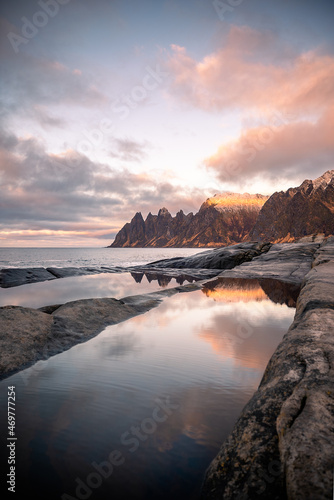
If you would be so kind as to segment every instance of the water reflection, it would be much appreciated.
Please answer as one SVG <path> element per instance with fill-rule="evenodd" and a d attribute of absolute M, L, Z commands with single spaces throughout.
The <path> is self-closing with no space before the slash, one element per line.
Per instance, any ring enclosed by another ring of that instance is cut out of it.
<path fill-rule="evenodd" d="M 89 298 L 94 298 L 113 297 L 119 299 L 126 296 L 154 292 L 162 288 L 177 286 L 186 282 L 194 282 L 195 278 L 183 275 L 179 277 L 168 276 L 158 273 L 151 272 L 143 273 L 134 272 L 132 273 L 122 273 L 104 274 L 70 277 L 19 286 L 17 287 L 4 289 L 0 288 L 0 306 L 11 305 L 16 305 L 27 307 L 37 308 L 53 304 L 62 304 L 71 301 Z M 144 275 L 147 277 L 143 280 Z"/>
<path fill-rule="evenodd" d="M 7 386 L 15 384 L 17 393 L 17 426 L 19 443 L 20 499 L 37 490 L 41 498 L 58 499 L 65 493 L 76 498 L 77 477 L 85 483 L 88 475 L 97 470 L 92 466 L 106 461 L 113 450 L 118 450 L 125 460 L 109 477 L 103 478 L 99 487 L 92 490 L 91 499 L 102 500 L 108 498 L 142 500 L 197 499 L 205 469 L 232 428 L 240 412 L 258 385 L 268 360 L 292 321 L 294 313 L 292 308 L 271 302 L 254 283 L 229 283 L 216 283 L 216 290 L 207 286 L 205 293 L 201 291 L 175 295 L 147 313 L 120 324 L 111 326 L 95 338 L 50 359 L 39 369 L 32 367 L 0 383 L 0 405 L 5 411 Z M 153 420 L 158 400 L 171 410 L 159 410 L 160 421 Z M 5 429 L 6 415 L 2 410 L 0 424 Z"/>
<path fill-rule="evenodd" d="M 229 278 L 218 278 L 206 284 L 203 288 L 203 293 L 217 301 L 230 302 L 239 302 L 260 301 L 268 299 L 277 304 L 285 304 L 289 307 L 295 308 L 297 299 L 300 292 L 300 286 L 295 284 L 287 283 L 272 279 L 251 279 Z"/>
<path fill-rule="evenodd" d="M 130 353 L 133 353 L 139 349 L 140 349 L 140 340 L 138 336 L 133 333 L 126 334 L 122 334 L 113 336 L 103 347 L 105 350 L 104 352 L 111 358 L 118 358 L 126 356 Z"/>
<path fill-rule="evenodd" d="M 150 270 L 148 271 L 134 271 L 130 273 L 124 273 L 102 274 L 64 278 L 5 289 L 0 289 L 0 306 L 9 305 L 37 308 L 53 304 L 61 304 L 78 299 L 111 297 L 120 298 L 130 295 L 142 294 L 156 291 L 162 288 L 168 288 L 197 281 L 204 277 L 191 275 L 178 270 L 169 270 L 164 273 Z M 287 305 L 294 308 L 300 290 L 298 286 L 280 282 L 276 280 L 255 280 L 224 278 L 217 278 L 207 283 L 203 290 L 205 294 L 217 301 L 229 302 L 248 301 L 259 301 L 269 298 L 275 303 Z"/>
<path fill-rule="evenodd" d="M 179 271 L 171 270 L 168 275 L 162 272 L 151 271 L 147 271 L 131 272 L 131 275 L 137 283 L 142 283 L 143 277 L 145 276 L 148 282 L 151 283 L 157 281 L 160 287 L 166 288 L 172 281 L 177 284 L 182 285 L 186 282 L 187 283 L 192 283 L 202 278 L 189 275 Z M 196 273 L 196 271 L 193 272 Z"/>

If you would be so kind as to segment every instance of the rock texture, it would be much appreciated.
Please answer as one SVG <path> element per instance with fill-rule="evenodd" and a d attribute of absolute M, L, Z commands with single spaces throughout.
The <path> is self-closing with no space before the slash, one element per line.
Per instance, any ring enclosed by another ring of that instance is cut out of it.
<path fill-rule="evenodd" d="M 333 491 L 334 437 L 334 336 L 334 238 L 325 241 L 316 253 L 312 268 L 306 275 L 298 301 L 294 322 L 278 347 L 268 364 L 259 388 L 244 409 L 233 431 L 208 469 L 202 492 L 202 499 L 246 500 L 250 499 L 331 500 Z"/>
<path fill-rule="evenodd" d="M 254 225 L 260 210 L 267 198 L 266 196 L 244 194 L 224 193 L 210 198 L 203 203 L 198 213 L 185 215 L 181 209 L 173 218 L 166 208 L 160 209 L 158 215 L 148 214 L 145 222 L 140 212 L 136 213 L 131 222 L 126 224 L 118 233 L 111 247 L 197 247 L 227 245 L 242 241 L 248 234 Z"/>
<path fill-rule="evenodd" d="M 19 286 L 24 284 L 33 283 L 55 279 L 55 276 L 44 268 L 27 268 L 23 269 L 17 268 L 11 268 L 7 269 L 0 269 L 0 286 L 3 288 L 8 288 L 14 286 Z"/>
<path fill-rule="evenodd" d="M 314 259 L 315 254 L 320 247 L 320 243 L 298 242 L 300 243 L 287 243 L 275 244 L 270 247 L 268 252 L 260 255 L 249 262 L 246 262 L 232 270 L 223 271 L 220 276 L 227 278 L 245 278 L 249 279 L 256 278 L 270 278 L 290 283 L 294 283 L 301 284 L 307 274 L 310 270 Z"/>
<path fill-rule="evenodd" d="M 292 241 L 303 236 L 322 233 L 326 236 L 334 234 L 334 169 L 327 172 L 322 176 L 314 180 L 305 180 L 298 188 L 291 188 L 285 192 L 277 192 L 273 194 L 263 206 L 260 212 L 254 228 L 250 232 L 249 238 L 260 241 L 269 241 L 273 242 L 281 240 Z"/>
<path fill-rule="evenodd" d="M 271 244 L 269 243 L 263 243 L 252 242 L 248 243 L 242 243 L 235 245 L 212 250 L 205 251 L 189 257 L 165 259 L 148 264 L 146 267 L 162 268 L 166 269 L 171 268 L 183 269 L 187 268 L 202 269 L 231 269 L 242 264 L 242 263 L 250 261 L 256 257 L 269 251 Z"/>
<path fill-rule="evenodd" d="M 79 268 L 71 267 L 65 268 L 16 268 L 0 269 L 0 288 L 7 288 L 24 285 L 24 284 L 35 283 L 43 281 L 52 280 L 58 278 L 70 277 L 106 273 L 124 272 L 126 269 L 117 267 L 113 268 L 101 267 L 102 268 L 82 267 Z"/>

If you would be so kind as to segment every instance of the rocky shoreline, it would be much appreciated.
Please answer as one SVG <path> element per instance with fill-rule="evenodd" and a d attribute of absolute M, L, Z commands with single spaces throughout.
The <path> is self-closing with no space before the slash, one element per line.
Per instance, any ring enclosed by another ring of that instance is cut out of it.
<path fill-rule="evenodd" d="M 334 415 L 334 364 L 334 237 L 318 241 L 307 240 L 297 243 L 274 244 L 251 242 L 203 252 L 190 257 L 164 260 L 130 268 L 3 269 L 0 275 L 0 286 L 4 288 L 51 279 L 109 272 L 160 273 L 178 278 L 186 275 L 197 282 L 152 293 L 122 298 L 86 299 L 34 309 L 17 306 L 0 307 L 0 378 L 6 378 L 12 374 L 95 336 L 107 326 L 124 321 L 158 306 L 163 299 L 175 294 L 214 286 L 218 279 L 235 280 L 252 279 L 263 280 L 263 289 L 271 282 L 276 286 L 268 295 L 274 301 L 282 301 L 287 289 L 293 301 L 298 298 L 294 322 L 271 358 L 258 389 L 244 409 L 233 431 L 208 469 L 202 491 L 202 499 L 298 499 L 320 500 L 332 498 L 334 443 L 333 419 Z"/>
<path fill-rule="evenodd" d="M 240 500 L 255 499 L 331 500 L 333 492 L 334 435 L 333 423 L 334 417 L 334 238 L 330 238 L 315 251 L 311 270 L 306 274 L 298 300 L 294 322 L 271 358 L 258 389 L 244 409 L 231 434 L 208 469 L 202 491 L 202 499 L 236 499 Z M 252 276 L 260 271 L 256 262 L 240 267 L 235 274 Z M 299 268 L 297 275 L 301 277 Z"/>

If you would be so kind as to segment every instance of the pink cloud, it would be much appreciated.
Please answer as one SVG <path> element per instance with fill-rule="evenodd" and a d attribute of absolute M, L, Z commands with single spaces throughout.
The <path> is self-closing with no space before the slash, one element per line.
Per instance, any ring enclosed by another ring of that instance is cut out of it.
<path fill-rule="evenodd" d="M 170 93 L 185 104 L 212 112 L 222 112 L 241 111 L 245 119 L 244 126 L 240 136 L 231 141 L 223 143 L 214 154 L 204 160 L 204 164 L 215 171 L 220 180 L 241 186 L 246 174 L 254 177 L 265 176 L 268 180 L 320 173 L 329 168 L 333 168 L 334 148 L 334 58 L 315 50 L 300 54 L 285 46 L 271 33 L 261 33 L 244 26 L 240 27 L 232 26 L 221 48 L 199 61 L 194 60 L 183 47 L 173 46 L 168 62 L 168 68 L 173 77 Z M 245 122 L 251 115 L 257 117 L 257 124 Z"/>
<path fill-rule="evenodd" d="M 198 61 L 194 60 L 183 47 L 173 46 L 167 65 L 173 79 L 170 91 L 175 97 L 186 103 L 206 110 L 215 111 L 233 109 L 265 109 L 272 108 L 299 113 L 313 112 L 325 107 L 329 100 L 334 101 L 334 58 L 313 51 L 297 55 L 291 50 L 282 49 L 281 60 L 279 56 L 278 43 L 272 34 L 258 32 L 246 27 L 233 27 L 230 31 L 224 47 Z M 277 63 L 267 62 L 269 60 Z"/>
<path fill-rule="evenodd" d="M 334 107 L 333 105 L 315 122 L 303 120 L 290 123 L 277 121 L 244 130 L 240 137 L 221 146 L 215 154 L 205 160 L 205 165 L 209 168 L 215 170 L 217 175 L 220 180 L 239 184 L 246 174 L 255 176 L 264 175 L 269 179 L 303 174 L 307 174 L 313 177 L 315 173 L 320 173 L 329 168 L 333 168 L 334 150 Z"/>

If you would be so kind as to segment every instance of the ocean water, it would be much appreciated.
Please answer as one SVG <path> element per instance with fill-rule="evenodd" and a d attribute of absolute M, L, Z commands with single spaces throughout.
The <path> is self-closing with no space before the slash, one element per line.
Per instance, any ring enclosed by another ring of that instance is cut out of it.
<path fill-rule="evenodd" d="M 190 248 L 0 248 L 0 269 L 5 268 L 44 267 L 87 267 L 116 266 L 125 267 L 137 265 L 142 265 L 156 260 L 193 255 L 206 249 Z"/>

